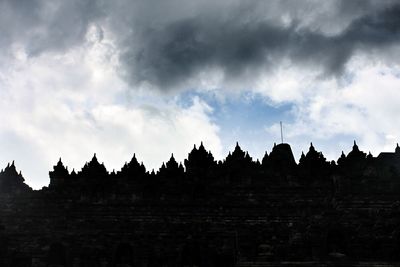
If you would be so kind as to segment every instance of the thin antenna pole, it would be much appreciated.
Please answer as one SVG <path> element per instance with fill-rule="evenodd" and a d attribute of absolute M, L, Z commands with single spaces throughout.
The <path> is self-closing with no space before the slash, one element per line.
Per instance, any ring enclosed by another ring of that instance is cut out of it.
<path fill-rule="evenodd" d="M 283 143 L 283 130 L 282 121 L 280 121 L 281 137 L 281 143 Z"/>

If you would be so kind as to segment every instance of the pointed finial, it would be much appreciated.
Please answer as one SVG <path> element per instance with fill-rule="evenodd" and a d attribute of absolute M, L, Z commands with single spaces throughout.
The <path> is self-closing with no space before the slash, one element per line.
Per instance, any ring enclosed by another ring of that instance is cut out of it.
<path fill-rule="evenodd" d="M 238 141 L 236 141 L 236 147 L 239 147 Z"/>
<path fill-rule="evenodd" d="M 315 152 L 316 151 L 314 145 L 313 147 L 313 143 L 311 141 L 309 151 L 311 152 Z"/>
<path fill-rule="evenodd" d="M 11 166 L 14 166 L 14 161 L 13 159 Z"/>
<path fill-rule="evenodd" d="M 61 156 L 59 159 L 60 164 L 62 161 Z"/>
<path fill-rule="evenodd" d="M 354 141 L 353 150 L 358 151 L 359 149 L 357 144 L 355 140 Z"/>

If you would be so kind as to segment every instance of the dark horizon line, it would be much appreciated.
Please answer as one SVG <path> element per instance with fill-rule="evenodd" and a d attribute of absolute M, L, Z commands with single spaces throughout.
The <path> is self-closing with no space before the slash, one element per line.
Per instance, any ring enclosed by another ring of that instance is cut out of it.
<path fill-rule="evenodd" d="M 220 163 L 224 163 L 229 155 L 231 155 L 237 148 L 241 151 L 248 155 L 253 163 L 257 163 L 261 164 L 264 158 L 269 156 L 267 149 L 262 158 L 254 160 L 250 155 L 248 151 L 244 151 L 240 146 L 238 140 L 235 147 L 233 151 L 229 151 L 227 155 L 224 159 L 216 160 L 213 157 L 213 161 L 218 164 Z M 129 163 L 127 160 L 122 166 L 119 171 L 126 165 L 130 163 L 134 159 L 141 165 L 145 167 L 146 173 L 159 172 L 163 167 L 167 163 L 172 159 L 176 161 L 174 157 L 174 153 L 171 153 L 171 157 L 167 161 L 163 161 L 157 171 L 153 167 L 151 170 L 146 168 L 145 164 L 141 161 L 139 162 L 136 157 L 136 153 L 134 153 Z M 186 172 L 186 168 L 184 162 L 193 151 L 194 150 L 204 149 L 205 152 L 209 153 L 213 156 L 210 150 L 206 150 L 203 144 L 202 140 L 199 147 L 197 148 L 195 143 L 193 149 L 189 152 L 187 157 L 181 161 L 177 163 L 183 167 Z M 287 145 L 294 158 L 291 148 L 290 144 L 284 142 L 277 144 L 275 141 L 270 154 L 276 146 Z M 337 160 L 325 160 L 329 163 L 333 163 L 337 164 L 340 157 L 346 156 L 343 150 Z M 91 160 L 87 161 L 83 164 L 82 168 L 90 162 L 95 159 L 97 162 L 97 152 L 95 152 Z M 309 151 L 306 153 L 302 150 L 299 161 L 303 155 L 308 153 L 312 147 L 315 151 L 315 148 L 312 142 L 310 143 Z M 366 155 L 376 158 L 383 153 L 394 153 L 392 152 L 386 152 L 382 151 L 375 157 L 369 151 Z M 358 151 L 358 146 L 356 140 L 354 140 L 353 149 L 347 155 L 356 148 Z M 68 166 L 65 166 L 69 173 L 76 172 L 75 167 L 70 171 L 68 170 Z M 15 160 L 11 160 L 11 166 L 15 166 Z M 118 172 L 114 169 L 111 171 L 107 170 L 108 173 Z M 62 163 L 62 157 L 60 157 L 58 163 Z M 396 149 L 399 148 L 399 143 L 396 144 Z M 321 150 L 317 152 L 324 156 Z M 10 162 L 8 162 L 7 167 L 10 167 Z M 100 163 L 107 169 L 104 164 L 104 162 Z M 298 166 L 299 162 L 295 160 L 295 162 Z M 0 172 L 4 171 L 3 167 Z M 21 174 L 21 171 L 18 172 Z"/>

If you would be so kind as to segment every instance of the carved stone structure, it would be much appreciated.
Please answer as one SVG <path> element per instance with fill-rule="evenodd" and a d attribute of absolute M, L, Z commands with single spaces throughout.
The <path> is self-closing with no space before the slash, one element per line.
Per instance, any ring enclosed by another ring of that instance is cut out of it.
<path fill-rule="evenodd" d="M 261 163 L 252 159 L 238 144 L 225 160 L 217 162 L 202 144 L 190 152 L 183 165 L 172 156 L 157 172 L 147 172 L 143 164 L 138 162 L 136 155 L 118 171 L 109 173 L 96 156 L 79 171 L 70 173 L 60 159 L 51 172 L 49 186 L 36 191 L 29 188 L 13 163 L 0 172 L 0 267 L 86 266 L 323 266 L 400 266 L 400 147 L 393 153 L 382 153 L 375 158 L 359 150 L 355 142 L 353 148 L 347 156 L 343 153 L 337 162 L 327 162 L 324 156 L 311 144 L 309 151 L 301 156 L 299 164 L 295 162 L 290 146 L 286 144 L 275 145 L 270 154 L 266 153 Z"/>

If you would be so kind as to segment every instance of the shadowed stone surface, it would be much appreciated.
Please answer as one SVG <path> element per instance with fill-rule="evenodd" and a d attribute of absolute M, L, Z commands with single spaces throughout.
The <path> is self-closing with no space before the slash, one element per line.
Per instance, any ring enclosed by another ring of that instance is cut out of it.
<path fill-rule="evenodd" d="M 266 153 L 261 163 L 252 159 L 238 144 L 225 160 L 217 162 L 202 144 L 190 152 L 183 165 L 172 156 L 157 172 L 148 172 L 135 156 L 118 171 L 109 173 L 96 155 L 78 172 L 69 172 L 60 159 L 51 172 L 49 186 L 37 191 L 29 189 L 13 163 L 0 172 L 0 266 L 91 266 L 399 266 L 400 259 L 400 147 L 393 153 L 382 153 L 375 158 L 359 150 L 355 142 L 352 151 L 341 156 L 337 162 L 327 162 L 324 156 L 311 144 L 309 151 L 301 156 L 299 164 L 295 162 L 290 146 L 286 144 L 275 145 L 270 154 Z"/>

